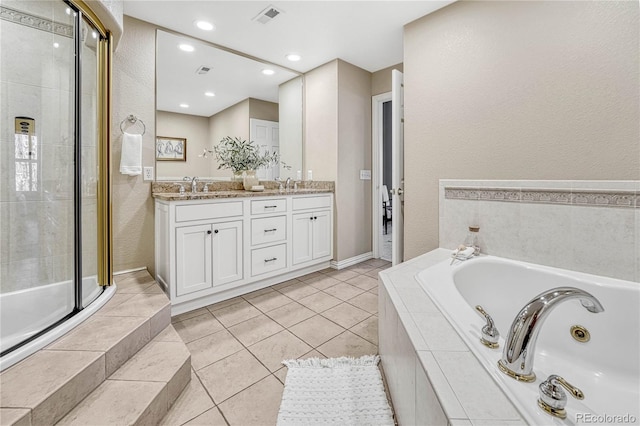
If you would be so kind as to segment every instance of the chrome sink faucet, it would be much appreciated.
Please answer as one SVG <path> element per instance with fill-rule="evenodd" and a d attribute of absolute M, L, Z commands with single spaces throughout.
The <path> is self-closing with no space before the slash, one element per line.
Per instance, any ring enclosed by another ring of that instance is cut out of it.
<path fill-rule="evenodd" d="M 288 192 L 290 191 L 290 187 L 291 179 L 289 176 L 286 181 L 285 188 L 286 186 L 286 191 Z"/>
<path fill-rule="evenodd" d="M 191 181 L 191 193 L 193 194 L 197 193 L 197 183 L 198 179 L 195 175 L 194 177 L 185 176 L 183 179 L 183 181 Z"/>
<path fill-rule="evenodd" d="M 538 295 L 523 307 L 512 323 L 505 341 L 502 358 L 498 363 L 499 370 L 517 380 L 528 382 L 534 381 L 536 376 L 533 370 L 533 363 L 537 338 L 546 318 L 555 307 L 567 300 L 578 298 L 584 308 L 593 313 L 603 312 L 604 309 L 599 301 L 591 294 L 574 287 L 558 287 Z"/>

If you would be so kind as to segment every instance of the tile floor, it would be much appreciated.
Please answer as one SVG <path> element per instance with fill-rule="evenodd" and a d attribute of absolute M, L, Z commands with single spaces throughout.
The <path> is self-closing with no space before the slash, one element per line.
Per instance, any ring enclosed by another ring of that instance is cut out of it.
<path fill-rule="evenodd" d="M 281 365 L 281 360 L 296 358 L 354 356 L 377 353 L 377 306 L 378 272 L 389 267 L 390 262 L 374 259 L 340 270 L 329 269 L 313 273 L 238 297 L 173 317 L 172 324 L 192 354 L 192 380 L 162 422 L 167 425 L 275 425 L 286 375 L 286 367 Z"/>

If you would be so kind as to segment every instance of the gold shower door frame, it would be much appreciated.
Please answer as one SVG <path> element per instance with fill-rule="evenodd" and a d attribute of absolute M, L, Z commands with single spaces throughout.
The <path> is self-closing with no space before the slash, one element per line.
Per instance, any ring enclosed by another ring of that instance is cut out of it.
<path fill-rule="evenodd" d="M 98 225 L 97 236 L 98 245 L 97 250 L 97 266 L 98 282 L 102 287 L 111 285 L 113 276 L 112 263 L 112 233 L 110 155 L 109 137 L 110 133 L 112 66 L 112 35 L 88 5 L 86 1 L 80 0 L 67 0 L 76 7 L 101 35 L 98 44 L 97 80 L 98 114 L 98 148 L 99 156 L 98 160 L 97 221 Z"/>

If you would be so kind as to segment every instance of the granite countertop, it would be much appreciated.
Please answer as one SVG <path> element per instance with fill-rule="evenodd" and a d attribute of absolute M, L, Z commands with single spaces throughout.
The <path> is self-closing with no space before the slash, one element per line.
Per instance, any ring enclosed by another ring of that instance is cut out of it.
<path fill-rule="evenodd" d="M 194 194 L 187 190 L 183 195 L 177 192 L 158 192 L 152 193 L 153 197 L 160 200 L 168 201 L 201 200 L 227 198 L 261 197 L 272 196 L 302 195 L 307 194 L 334 193 L 333 188 L 322 189 L 316 188 L 303 188 L 296 191 L 291 190 L 287 192 L 276 189 L 267 189 L 259 192 L 240 190 L 226 190 L 203 192 L 198 192 Z"/>
<path fill-rule="evenodd" d="M 301 181 L 297 182 L 297 190 L 284 191 L 279 189 L 281 182 L 271 181 L 260 181 L 260 184 L 264 186 L 265 190 L 258 192 L 244 190 L 242 182 L 238 181 L 212 181 L 204 179 L 197 182 L 197 193 L 191 194 L 191 182 L 177 181 L 156 181 L 152 183 L 152 196 L 157 199 L 167 201 L 201 200 L 227 198 L 263 197 L 272 196 L 301 195 L 307 194 L 330 193 L 334 193 L 335 183 L 332 181 Z M 185 188 L 185 193 L 182 195 L 178 192 L 181 186 Z M 203 191 L 206 184 L 208 188 L 208 192 Z"/>

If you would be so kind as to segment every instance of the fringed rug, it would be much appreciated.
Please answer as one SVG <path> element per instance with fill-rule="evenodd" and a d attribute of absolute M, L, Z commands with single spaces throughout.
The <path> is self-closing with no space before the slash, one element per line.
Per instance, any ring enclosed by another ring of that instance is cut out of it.
<path fill-rule="evenodd" d="M 345 357 L 325 359 L 313 358 L 302 360 L 288 360 L 283 362 L 288 368 L 282 400 L 277 421 L 277 426 L 303 425 L 394 425 L 391 408 L 388 403 L 378 366 L 379 356 L 368 355 L 358 358 Z"/>

